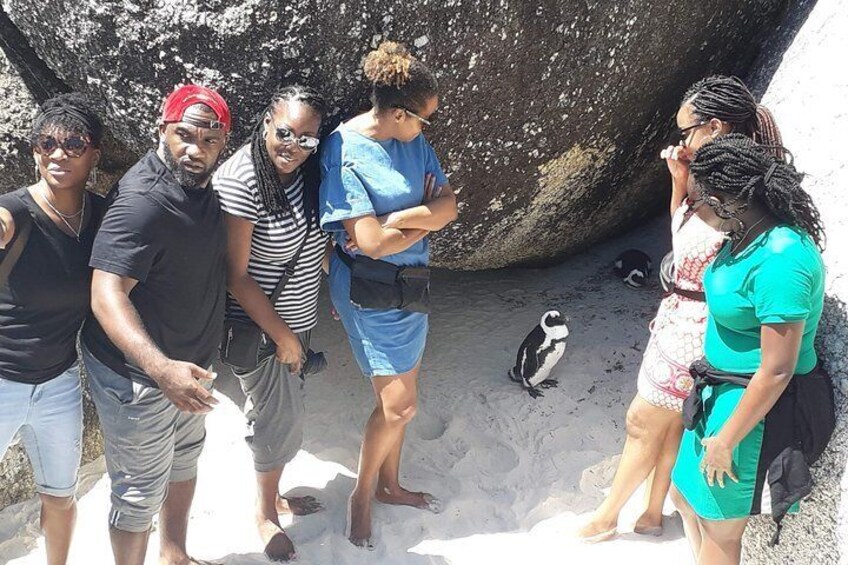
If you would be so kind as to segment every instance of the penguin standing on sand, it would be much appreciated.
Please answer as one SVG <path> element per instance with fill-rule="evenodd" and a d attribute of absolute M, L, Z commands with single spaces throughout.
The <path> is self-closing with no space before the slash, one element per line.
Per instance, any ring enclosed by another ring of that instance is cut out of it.
<path fill-rule="evenodd" d="M 557 381 L 549 378 L 552 369 L 564 354 L 569 333 L 565 320 L 558 311 L 547 311 L 541 318 L 540 323 L 529 333 L 520 346 L 517 356 L 515 367 L 509 371 L 508 375 L 511 380 L 521 383 L 528 391 L 531 397 L 536 398 L 544 394 L 535 387 L 547 388 L 557 386 Z"/>

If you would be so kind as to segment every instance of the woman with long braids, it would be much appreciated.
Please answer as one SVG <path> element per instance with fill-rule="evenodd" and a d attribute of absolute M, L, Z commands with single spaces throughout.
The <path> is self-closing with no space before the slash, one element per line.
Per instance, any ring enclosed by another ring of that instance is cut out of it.
<path fill-rule="evenodd" d="M 672 291 L 662 301 L 651 327 L 651 334 L 638 375 L 638 393 L 629 407 L 626 418 L 626 441 L 610 493 L 578 535 L 585 541 L 598 543 L 616 536 L 619 513 L 632 494 L 647 477 L 651 476 L 645 510 L 635 524 L 634 531 L 639 534 L 658 535 L 662 534 L 662 511 L 683 428 L 681 418 L 682 405 L 692 386 L 689 365 L 702 355 L 706 316 L 702 280 L 704 270 L 716 255 L 724 240 L 723 235 L 693 215 L 687 192 L 689 166 L 693 153 L 703 145 L 725 134 L 734 132 L 753 137 L 774 146 L 780 146 L 780 136 L 769 110 L 758 105 L 744 83 L 735 77 L 710 76 L 692 85 L 685 94 L 677 115 L 677 144 L 662 151 L 672 177 L 672 191 L 670 205 L 675 270 Z"/>
<path fill-rule="evenodd" d="M 77 334 L 90 309 L 91 271 L 88 266 L 93 241 L 104 207 L 102 199 L 84 188 L 99 159 L 103 127 L 99 118 L 79 95 L 65 94 L 46 100 L 36 117 L 29 138 L 39 179 L 35 184 L 0 196 L 0 388 L 0 459 L 18 432 L 32 464 L 37 490 L 41 500 L 41 525 L 45 538 L 48 564 L 54 565 L 66 563 L 76 516 L 75 493 L 80 462 L 83 419 L 80 373 L 76 347 Z"/>
<path fill-rule="evenodd" d="M 826 387 L 813 345 L 822 311 L 825 270 L 819 250 L 825 238 L 818 210 L 800 184 L 802 177 L 795 168 L 743 135 L 731 134 L 704 145 L 695 154 L 691 166 L 693 190 L 698 191 L 702 203 L 695 212 L 702 220 L 728 235 L 728 240 L 705 272 L 704 283 L 709 313 L 704 346 L 704 368 L 683 414 L 687 425 L 673 472 L 673 498 L 684 519 L 687 534 L 699 565 L 739 564 L 742 536 L 750 514 L 758 513 L 767 468 L 769 484 L 795 476 L 797 460 L 784 459 L 805 433 L 794 418 L 800 404 L 788 410 L 789 419 L 780 420 L 774 415 L 789 402 L 802 402 L 811 386 Z M 813 412 L 807 411 L 805 418 L 815 419 L 828 410 L 825 402 L 817 402 Z M 774 518 L 775 498 L 786 491 L 771 489 Z M 783 472 L 774 473 L 774 460 Z M 801 497 L 789 498 L 786 506 Z"/>
<path fill-rule="evenodd" d="M 417 380 L 427 332 L 428 233 L 442 229 L 457 217 L 457 201 L 433 149 L 421 133 L 438 106 L 438 86 L 433 72 L 398 44 L 386 41 L 364 59 L 364 74 L 372 84 L 372 109 L 340 125 L 328 139 L 321 160 L 321 225 L 332 233 L 337 247 L 331 258 L 329 280 L 332 301 L 344 325 L 354 356 L 363 374 L 369 377 L 377 401 L 366 426 L 361 449 L 357 482 L 348 504 L 348 537 L 353 544 L 371 549 L 371 506 L 374 495 L 381 503 L 406 505 L 438 512 L 441 505 L 431 494 L 407 490 L 399 485 L 399 466 L 406 425 L 414 418 L 417 401 Z"/>
<path fill-rule="evenodd" d="M 317 301 L 327 238 L 317 226 L 318 173 L 314 155 L 319 145 L 319 131 L 327 107 L 322 96 L 310 87 L 288 86 L 276 92 L 259 118 L 248 143 L 227 160 L 213 176 L 213 186 L 218 195 L 228 231 L 228 297 L 227 306 L 228 334 L 222 344 L 222 360 L 230 366 L 247 398 L 244 409 L 248 427 L 245 438 L 253 454 L 258 490 L 256 513 L 257 526 L 269 559 L 285 561 L 295 557 L 295 549 L 279 522 L 278 513 L 309 514 L 322 509 L 315 497 L 280 496 L 279 483 L 285 465 L 295 456 L 303 440 L 304 396 L 303 364 L 309 347 L 310 333 L 317 322 Z M 239 323 L 249 321 L 258 326 L 254 335 L 262 337 L 252 362 L 234 361 Z"/>

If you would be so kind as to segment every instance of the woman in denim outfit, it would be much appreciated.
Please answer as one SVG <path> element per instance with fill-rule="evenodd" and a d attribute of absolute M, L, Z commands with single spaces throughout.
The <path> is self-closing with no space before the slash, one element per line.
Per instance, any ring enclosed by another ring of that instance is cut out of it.
<path fill-rule="evenodd" d="M 350 270 L 346 263 L 359 254 L 401 267 L 425 267 L 429 261 L 428 233 L 442 229 L 457 217 L 456 198 L 434 152 L 421 132 L 438 106 L 438 88 L 433 72 L 398 44 L 387 41 L 365 59 L 364 72 L 372 84 L 372 109 L 340 125 L 328 138 L 321 160 L 322 181 L 320 195 L 321 227 L 332 234 L 338 250 L 331 257 L 329 280 L 331 298 L 347 333 L 351 347 L 362 372 L 371 379 L 377 403 L 367 423 L 362 444 L 357 482 L 348 505 L 348 537 L 353 544 L 371 549 L 371 503 L 373 495 L 382 503 L 406 505 L 438 512 L 439 501 L 428 493 L 408 491 L 399 485 L 398 474 L 405 429 L 416 412 L 417 380 L 429 322 L 425 313 L 394 309 L 363 308 L 350 301 Z"/>

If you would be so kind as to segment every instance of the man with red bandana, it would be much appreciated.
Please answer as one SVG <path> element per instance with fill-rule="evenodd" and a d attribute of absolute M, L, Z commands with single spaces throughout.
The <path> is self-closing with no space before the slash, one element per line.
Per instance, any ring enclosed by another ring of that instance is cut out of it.
<path fill-rule="evenodd" d="M 111 192 L 109 206 L 93 245 L 90 265 L 94 270 L 92 282 L 92 312 L 82 332 L 82 354 L 103 432 L 107 467 L 111 481 L 110 533 L 116 564 L 143 565 L 152 518 L 158 513 L 161 538 L 160 564 L 192 563 L 185 550 L 188 517 L 196 481 L 197 463 L 205 438 L 204 418 L 217 402 L 211 392 L 213 375 L 210 371 L 222 330 L 225 295 L 225 228 L 216 195 L 208 183 L 226 144 L 231 127 L 231 112 L 222 97 L 208 88 L 188 84 L 173 91 L 164 101 L 159 129 L 159 144 L 126 173 Z"/>

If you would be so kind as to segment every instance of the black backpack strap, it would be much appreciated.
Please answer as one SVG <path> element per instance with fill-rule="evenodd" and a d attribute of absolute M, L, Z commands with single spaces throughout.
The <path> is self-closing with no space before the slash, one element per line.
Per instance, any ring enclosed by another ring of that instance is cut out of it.
<path fill-rule="evenodd" d="M 15 205 L 11 206 L 5 206 L 11 214 L 15 223 L 15 235 L 0 265 L 0 288 L 5 286 L 12 271 L 27 244 L 32 228 L 33 222 L 26 207 L 22 201 L 19 206 Z"/>

